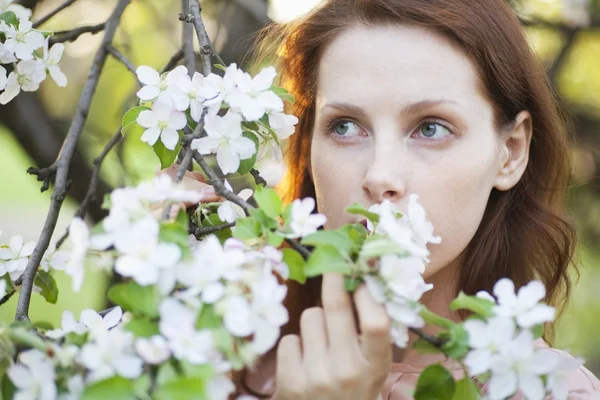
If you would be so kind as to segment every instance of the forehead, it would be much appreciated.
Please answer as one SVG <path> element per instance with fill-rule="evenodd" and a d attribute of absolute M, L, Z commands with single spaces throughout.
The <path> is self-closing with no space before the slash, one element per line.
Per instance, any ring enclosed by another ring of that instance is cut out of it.
<path fill-rule="evenodd" d="M 407 25 L 392 25 L 388 26 L 356 26 L 342 32 L 325 48 L 319 66 L 317 101 L 346 101 L 364 105 L 369 104 L 376 107 L 391 103 L 407 104 L 429 98 L 452 100 L 467 108 L 472 108 L 478 102 L 485 102 L 478 73 L 474 65 L 459 46 L 437 32 L 423 27 Z"/>

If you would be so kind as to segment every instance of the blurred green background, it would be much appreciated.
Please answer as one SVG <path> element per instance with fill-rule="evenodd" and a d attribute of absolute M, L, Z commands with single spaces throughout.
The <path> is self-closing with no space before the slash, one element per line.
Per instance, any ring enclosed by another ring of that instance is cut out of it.
<path fill-rule="evenodd" d="M 588 368 L 600 377 L 600 138 L 600 0 L 520 0 L 512 3 L 523 18 L 531 43 L 546 66 L 565 106 L 573 118 L 573 176 L 569 207 L 576 220 L 581 237 L 579 251 L 581 277 L 574 287 L 572 298 L 557 328 L 555 347 L 569 348 L 572 353 L 585 357 Z M 7 106 L 0 106 L 0 221 L 0 243 L 6 243 L 13 234 L 21 234 L 28 240 L 36 240 L 43 224 L 49 204 L 50 192 L 39 193 L 41 183 L 24 171 L 31 166 L 49 166 L 55 158 L 73 115 L 94 54 L 102 36 L 86 34 L 73 43 L 67 43 L 61 67 L 70 80 L 67 88 L 58 88 L 49 78 L 37 93 L 23 93 Z M 71 172 L 73 186 L 62 210 L 54 239 L 63 233 L 87 189 L 93 160 L 116 130 L 124 111 L 131 106 L 136 88 L 135 78 L 120 64 L 110 57 L 103 72 Z M 226 62 L 246 62 L 243 57 L 253 40 L 252 34 L 270 20 L 285 21 L 307 12 L 318 0 L 208 0 L 202 2 L 208 31 Z M 181 24 L 178 20 L 180 0 L 133 0 L 124 15 L 114 45 L 137 66 L 145 64 L 161 69 L 180 47 Z M 130 132 L 106 160 L 102 172 L 101 193 L 120 185 L 134 183 L 155 173 L 158 163 L 151 149 L 139 140 L 140 132 Z M 87 274 L 82 291 L 77 294 L 70 292 L 70 280 L 60 273 L 56 275 L 61 290 L 57 306 L 46 304 L 39 295 L 33 295 L 31 317 L 34 322 L 43 321 L 57 324 L 64 309 L 71 309 L 77 316 L 83 308 L 103 309 L 103 295 L 109 278 L 98 272 Z M 111 12 L 115 0 L 78 0 L 66 10 L 45 24 L 43 28 L 56 31 L 103 22 Z M 34 20 L 60 5 L 64 0 L 26 0 L 20 2 L 34 9 Z M 14 316 L 16 295 L 0 309 L 0 321 L 11 321 Z M 98 202 L 90 209 L 90 223 L 103 216 Z"/>

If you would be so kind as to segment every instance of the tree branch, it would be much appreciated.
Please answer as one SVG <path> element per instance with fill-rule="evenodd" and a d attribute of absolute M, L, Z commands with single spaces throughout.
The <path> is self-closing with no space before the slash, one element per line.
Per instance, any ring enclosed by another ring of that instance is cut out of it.
<path fill-rule="evenodd" d="M 226 223 L 219 225 L 213 226 L 209 226 L 196 228 L 193 232 L 196 237 L 207 235 L 229 228 L 231 228 L 235 226 L 235 222 L 230 222 L 232 223 Z"/>
<path fill-rule="evenodd" d="M 182 32 L 182 47 L 186 66 L 189 74 L 191 78 L 196 70 L 196 62 L 193 43 L 194 31 L 194 27 L 190 24 L 184 22 Z M 189 14 L 190 10 L 190 0 L 182 0 L 182 13 L 185 15 Z"/>
<path fill-rule="evenodd" d="M 22 287 L 18 301 L 15 320 L 29 320 L 28 313 L 33 284 L 40 261 L 49 244 L 51 236 L 54 231 L 61 207 L 66 195 L 67 181 L 70 163 L 89 111 L 93 95 L 97 86 L 99 78 L 108 54 L 107 46 L 112 42 L 124 10 L 131 0 L 119 0 L 113 12 L 106 23 L 106 31 L 101 45 L 96 54 L 86 83 L 83 89 L 77 111 L 57 159 L 57 166 L 56 181 L 47 217 L 39 239 L 33 252 L 29 259 L 26 269 L 23 275 Z"/>
<path fill-rule="evenodd" d="M 38 20 L 37 22 L 33 23 L 33 28 L 37 28 L 38 27 L 53 17 L 61 11 L 63 10 L 77 1 L 78 0 L 67 0 L 66 2 L 62 4 L 52 11 L 43 17 Z"/>
<path fill-rule="evenodd" d="M 78 39 L 82 34 L 89 33 L 95 34 L 102 31 L 106 28 L 106 23 L 99 23 L 101 24 L 79 27 L 71 30 L 65 31 L 61 31 L 55 32 L 55 36 L 51 37 L 49 44 L 51 46 L 57 43 L 72 42 Z"/>
<path fill-rule="evenodd" d="M 135 65 L 124 55 L 112 45 L 108 45 L 107 48 L 108 52 L 117 60 L 119 61 L 135 76 L 138 83 L 141 87 L 142 84 L 138 79 Z"/>

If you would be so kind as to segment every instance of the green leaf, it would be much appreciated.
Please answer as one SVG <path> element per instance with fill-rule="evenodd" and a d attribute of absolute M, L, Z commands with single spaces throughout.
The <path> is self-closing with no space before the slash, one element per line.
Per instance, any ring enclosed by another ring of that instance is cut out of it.
<path fill-rule="evenodd" d="M 325 273 L 330 272 L 346 274 L 350 274 L 352 270 L 352 266 L 348 263 L 337 248 L 329 245 L 324 245 L 316 248 L 311 254 L 306 264 L 304 271 L 307 277 L 313 277 Z"/>
<path fill-rule="evenodd" d="M 130 127 L 132 124 L 136 123 L 137 119 L 142 111 L 147 110 L 152 110 L 148 107 L 144 106 L 138 106 L 134 107 L 127 111 L 123 117 L 121 125 L 122 129 L 121 131 L 122 135 L 126 135 L 125 134 L 126 129 Z"/>
<path fill-rule="evenodd" d="M 440 316 L 431 311 L 427 307 L 422 307 L 419 313 L 426 323 L 426 324 L 438 326 L 446 329 L 450 329 L 457 324 L 452 321 Z"/>
<path fill-rule="evenodd" d="M 203 304 L 202 308 L 198 316 L 196 323 L 196 330 L 207 329 L 215 329 L 219 327 L 223 324 L 222 318 L 216 313 L 213 306 L 208 304 Z"/>
<path fill-rule="evenodd" d="M 451 400 L 453 397 L 455 392 L 456 386 L 454 379 L 448 370 L 439 364 L 434 364 L 425 368 L 419 377 L 414 395 L 414 400 Z"/>
<path fill-rule="evenodd" d="M 33 284 L 41 289 L 40 293 L 46 300 L 46 301 L 52 304 L 56 304 L 57 299 L 58 295 L 58 288 L 56 282 L 51 274 L 43 270 L 39 269 L 38 270 Z"/>
<path fill-rule="evenodd" d="M 159 386 L 154 393 L 154 399 L 159 400 L 208 400 L 204 392 L 206 383 L 208 383 L 207 379 L 204 380 L 196 378 L 191 378 L 179 377 Z"/>
<path fill-rule="evenodd" d="M 280 246 L 285 238 L 283 236 L 276 232 L 268 231 L 266 237 L 267 235 L 267 240 L 268 244 L 276 248 Z"/>
<path fill-rule="evenodd" d="M 255 134 L 249 131 L 244 131 L 243 136 L 252 140 L 255 144 L 255 151 L 252 157 L 244 160 L 240 160 L 240 165 L 237 171 L 240 175 L 244 175 L 249 173 L 249 171 L 253 168 L 256 163 L 259 146 L 259 141 Z"/>
<path fill-rule="evenodd" d="M 544 327 L 541 323 L 540 325 L 536 325 L 531 328 L 535 340 L 542 337 L 544 332 Z"/>
<path fill-rule="evenodd" d="M 375 224 L 379 222 L 379 215 L 373 212 L 368 211 L 362 204 L 358 203 L 354 203 L 346 208 L 346 212 L 356 215 L 361 215 L 365 217 Z"/>
<path fill-rule="evenodd" d="M 285 89 L 274 85 L 269 89 L 272 91 L 276 94 L 283 100 L 293 104 L 295 103 L 295 98 Z"/>
<path fill-rule="evenodd" d="M 145 317 L 134 317 L 125 325 L 125 329 L 133 333 L 137 337 L 150 337 L 156 335 L 160 333 L 158 325 L 156 322 L 152 322 L 149 318 Z"/>
<path fill-rule="evenodd" d="M 480 389 L 476 385 L 474 381 L 468 377 L 461 379 L 456 382 L 456 390 L 452 400 L 477 400 L 481 398 Z"/>
<path fill-rule="evenodd" d="M 262 208 L 258 208 L 256 209 L 251 209 L 250 212 L 251 217 L 255 219 L 261 226 L 269 230 L 272 229 L 277 229 L 278 225 L 277 221 L 269 216 Z"/>
<path fill-rule="evenodd" d="M 347 224 L 338 229 L 339 231 L 347 237 L 351 241 L 352 245 L 352 252 L 358 251 L 362 246 L 365 240 L 368 236 L 368 232 L 364 225 L 360 224 Z"/>
<path fill-rule="evenodd" d="M 260 236 L 262 232 L 260 223 L 251 217 L 247 217 L 236 220 L 236 224 L 232 231 L 233 236 L 239 239 L 243 240 L 256 238 Z"/>
<path fill-rule="evenodd" d="M 214 67 L 218 69 L 224 71 L 222 72 L 226 72 L 227 68 L 223 65 L 218 63 L 213 65 L 215 66 Z"/>
<path fill-rule="evenodd" d="M 179 214 L 174 222 L 161 222 L 159 234 L 160 241 L 178 245 L 184 255 L 189 255 L 188 224 L 188 217 L 185 210 L 180 210 Z"/>
<path fill-rule="evenodd" d="M 429 342 L 423 339 L 419 338 L 415 341 L 415 342 L 413 346 L 414 349 L 423 354 L 438 354 L 442 352 L 441 350 Z"/>
<path fill-rule="evenodd" d="M 54 329 L 54 327 L 50 322 L 46 321 L 37 321 L 33 323 L 33 325 L 36 329 L 45 331 Z"/>
<path fill-rule="evenodd" d="M 0 375 L 1 385 L 1 394 L 3 399 L 9 400 L 14 398 L 14 394 L 16 390 L 16 387 L 9 378 L 7 374 L 2 374 L 4 375 Z"/>
<path fill-rule="evenodd" d="M 48 38 L 54 36 L 54 32 L 53 31 L 41 30 L 37 30 L 45 37 L 43 38 Z"/>
<path fill-rule="evenodd" d="M 173 164 L 177 157 L 181 149 L 181 139 L 183 135 L 183 131 L 178 131 L 179 139 L 176 146 L 174 150 L 167 149 L 160 138 L 156 142 L 153 147 L 155 153 L 159 159 L 161 164 L 161 170 L 169 167 Z"/>
<path fill-rule="evenodd" d="M 0 15 L 0 20 L 4 21 L 4 22 L 17 28 L 19 23 L 18 18 L 17 18 L 15 13 L 11 11 L 7 11 L 1 14 Z"/>
<path fill-rule="evenodd" d="M 156 379 L 156 383 L 160 386 L 173 380 L 177 379 L 178 375 L 174 366 L 173 367 L 174 360 L 170 361 L 159 366 Z"/>
<path fill-rule="evenodd" d="M 151 379 L 148 374 L 144 374 L 133 381 L 133 390 L 135 394 L 137 399 L 152 399 L 149 395 L 149 391 L 151 386 Z"/>
<path fill-rule="evenodd" d="M 301 242 L 304 245 L 308 245 L 318 247 L 318 246 L 327 245 L 337 248 L 343 255 L 349 255 L 353 245 L 350 239 L 345 235 L 339 231 L 325 230 L 321 230 L 304 237 Z"/>
<path fill-rule="evenodd" d="M 253 196 L 256 201 L 257 205 L 270 217 L 277 221 L 282 211 L 283 203 L 280 197 L 275 190 L 258 186 L 254 192 Z"/>
<path fill-rule="evenodd" d="M 159 316 L 158 309 L 160 301 L 160 296 L 155 286 L 141 286 L 135 282 L 129 280 L 129 282 L 114 284 L 108 291 L 108 296 L 111 301 L 119 305 L 125 310 L 145 315 L 152 318 Z"/>
<path fill-rule="evenodd" d="M 456 324 L 448 331 L 449 339 L 444 345 L 444 352 L 451 358 L 455 359 L 459 359 L 465 356 L 469 349 L 469 339 L 467 331 L 464 328 L 462 324 Z"/>
<path fill-rule="evenodd" d="M 111 193 L 106 193 L 103 198 L 103 201 L 101 207 L 102 208 L 106 210 L 109 210 L 111 207 Z"/>
<path fill-rule="evenodd" d="M 224 224 L 224 222 L 220 220 L 217 213 L 213 213 L 208 215 L 204 218 L 202 222 L 202 226 L 218 226 Z M 232 236 L 232 232 L 231 228 L 226 228 L 213 233 L 212 234 L 217 236 L 222 244 L 224 241 Z"/>
<path fill-rule="evenodd" d="M 465 309 L 471 311 L 480 316 L 487 318 L 494 316 L 493 309 L 495 303 L 487 299 L 481 298 L 474 296 L 470 296 L 461 291 L 456 299 L 453 300 L 450 304 L 449 309 L 453 311 L 461 309 Z"/>
<path fill-rule="evenodd" d="M 353 293 L 359 286 L 362 282 L 362 280 L 361 279 L 357 277 L 345 276 L 344 282 L 345 290 L 350 293 Z"/>
<path fill-rule="evenodd" d="M 96 382 L 87 387 L 81 397 L 82 400 L 103 400 L 107 399 L 116 400 L 129 400 L 134 398 L 134 381 L 118 376 L 116 376 L 111 378 Z"/>
<path fill-rule="evenodd" d="M 301 254 L 294 250 L 289 248 L 287 248 L 282 250 L 283 254 L 283 261 L 287 264 L 290 274 L 289 278 L 302 284 L 306 283 L 306 276 L 304 271 L 305 261 Z"/>
<path fill-rule="evenodd" d="M 387 254 L 404 254 L 405 250 L 395 241 L 389 237 L 375 234 L 368 237 L 364 243 L 360 252 L 360 257 L 367 260 L 373 258 L 377 258 Z"/>

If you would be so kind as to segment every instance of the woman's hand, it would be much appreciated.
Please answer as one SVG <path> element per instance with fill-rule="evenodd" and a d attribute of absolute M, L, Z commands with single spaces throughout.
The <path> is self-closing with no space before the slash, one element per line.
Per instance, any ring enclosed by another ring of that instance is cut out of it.
<path fill-rule="evenodd" d="M 358 288 L 354 294 L 354 300 L 358 316 L 361 335 L 357 334 L 354 314 L 350 296 L 345 290 L 343 276 L 335 274 L 325 274 L 323 278 L 322 291 L 323 308 L 316 307 L 305 310 L 302 315 L 300 323 L 301 335 L 286 335 L 280 341 L 277 354 L 277 375 L 275 399 L 280 400 L 304 399 L 309 400 L 336 400 L 340 399 L 373 400 L 380 398 L 380 392 L 391 368 L 392 360 L 392 348 L 390 336 L 390 320 L 383 306 L 374 300 L 364 285 Z"/>
<path fill-rule="evenodd" d="M 185 171 L 181 184 L 184 189 L 202 194 L 201 202 L 213 202 L 220 201 L 223 199 L 216 194 L 214 188 L 206 183 L 204 177 L 201 172 L 193 171 L 194 172 Z M 180 202 L 172 205 L 169 218 L 174 219 L 177 215 L 180 209 L 184 209 L 195 205 L 194 203 L 188 202 Z M 171 167 L 159 171 L 157 175 L 165 174 L 174 179 L 180 166 L 174 163 Z M 162 205 L 156 205 L 152 214 L 159 219 L 162 217 Z"/>

